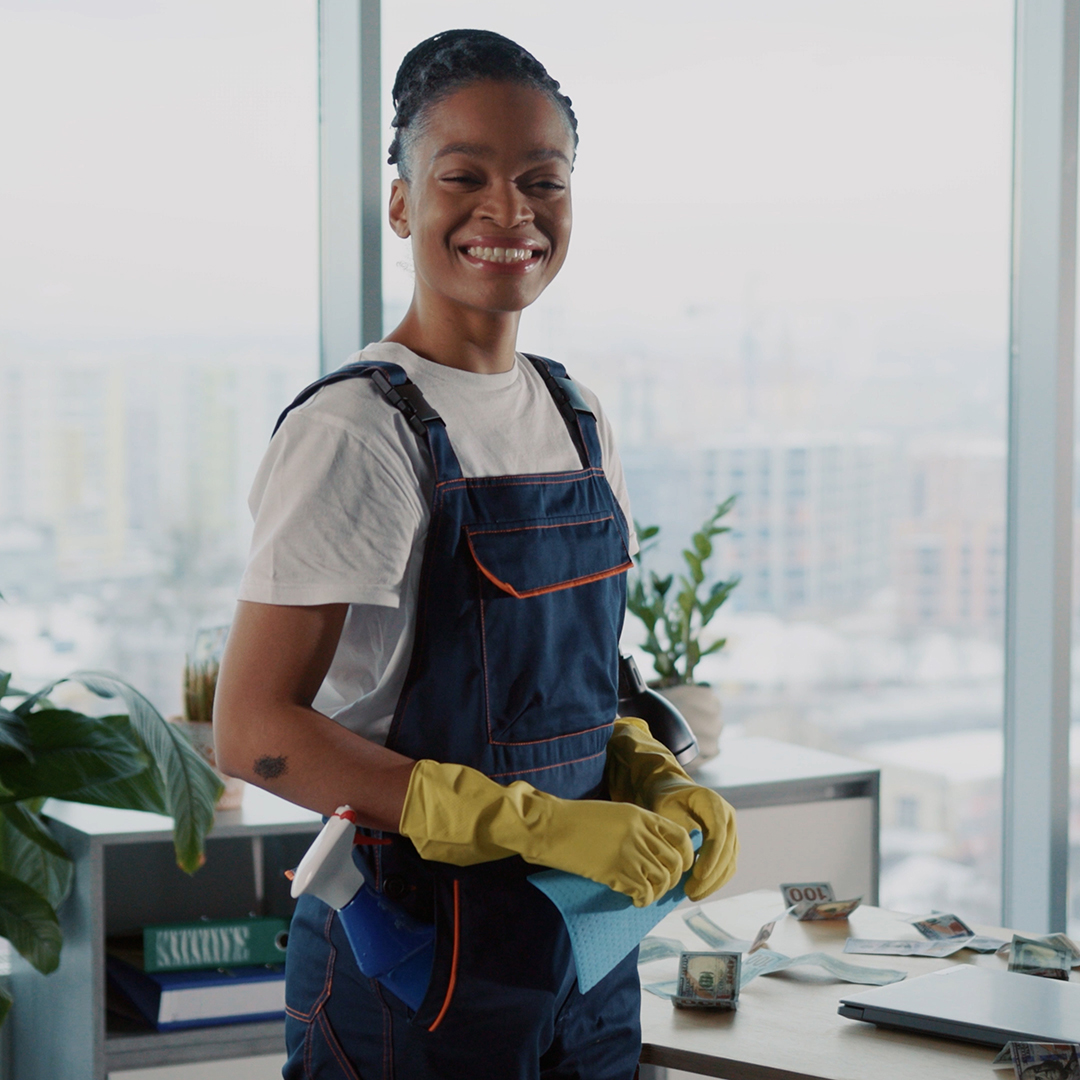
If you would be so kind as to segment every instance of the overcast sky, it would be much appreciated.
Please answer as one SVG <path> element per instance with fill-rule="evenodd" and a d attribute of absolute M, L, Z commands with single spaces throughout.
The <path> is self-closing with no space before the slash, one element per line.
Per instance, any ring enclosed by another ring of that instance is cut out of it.
<path fill-rule="evenodd" d="M 566 318 L 666 323 L 694 312 L 755 307 L 804 321 L 808 312 L 853 308 L 908 322 L 905 312 L 961 339 L 988 345 L 1003 340 L 1007 281 L 1012 22 L 1011 0 L 774 0 L 605 4 L 551 0 L 542 8 L 515 0 L 384 0 L 384 82 L 388 90 L 401 55 L 426 34 L 455 25 L 485 26 L 515 36 L 541 59 L 574 100 L 581 124 L 574 240 L 567 268 L 544 302 Z M 37 339 L 185 334 L 313 337 L 316 324 L 316 34 L 313 0 L 0 0 L 0 332 Z M 387 236 L 387 295 L 400 300 L 408 294 L 407 249 Z"/>

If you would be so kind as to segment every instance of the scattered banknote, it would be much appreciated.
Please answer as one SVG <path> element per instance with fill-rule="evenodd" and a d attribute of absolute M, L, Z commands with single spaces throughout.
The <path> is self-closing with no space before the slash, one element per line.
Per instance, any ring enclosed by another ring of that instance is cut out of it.
<path fill-rule="evenodd" d="M 677 957 L 684 951 L 685 947 L 681 942 L 675 939 L 652 936 L 646 936 L 640 943 L 638 963 L 643 964 L 668 957 Z"/>
<path fill-rule="evenodd" d="M 771 950 L 764 950 L 741 959 L 739 979 L 739 989 L 744 988 L 759 975 L 766 975 L 799 966 L 817 966 L 842 981 L 865 985 L 883 985 L 904 979 L 907 973 L 892 969 L 872 968 L 846 962 L 829 954 L 818 952 L 792 958 Z M 679 982 L 672 980 L 642 985 L 643 989 L 657 996 L 673 1000 L 679 994 Z M 689 955 L 723 955 L 706 953 Z"/>
<path fill-rule="evenodd" d="M 1007 1043 L 991 1064 L 997 1068 L 1013 1068 L 1016 1080 L 1080 1080 L 1080 1044 L 1068 1043 L 1045 1043 L 1015 1041 Z"/>
<path fill-rule="evenodd" d="M 844 953 L 867 955 L 919 956 L 938 958 L 948 957 L 968 945 L 964 939 L 921 940 L 899 939 L 869 939 L 847 938 L 844 947 Z"/>
<path fill-rule="evenodd" d="M 735 939 L 732 935 L 718 926 L 700 909 L 694 909 L 683 916 L 684 922 L 700 939 L 713 948 L 718 949 L 724 948 L 728 942 Z"/>
<path fill-rule="evenodd" d="M 742 988 L 759 975 L 767 975 L 798 966 L 813 966 L 821 968 L 839 980 L 862 985 L 883 985 L 903 980 L 907 973 L 893 969 L 872 968 L 844 961 L 828 953 L 815 952 L 792 958 L 771 950 L 761 950 L 745 958 L 741 979 Z"/>
<path fill-rule="evenodd" d="M 804 902 L 831 901 L 836 899 L 831 884 L 827 882 L 780 884 L 780 890 L 783 896 L 785 907 L 790 909 Z"/>
<path fill-rule="evenodd" d="M 739 953 L 725 952 L 683 952 L 680 957 L 679 973 L 677 989 L 672 999 L 676 1007 L 732 1010 L 737 1008 L 740 985 L 741 958 Z"/>
<path fill-rule="evenodd" d="M 767 922 L 760 927 L 756 935 L 747 952 L 753 954 L 763 947 L 771 935 L 775 927 L 777 918 Z"/>
<path fill-rule="evenodd" d="M 1065 981 L 1069 981 L 1073 955 L 1063 947 L 1059 947 L 1042 939 L 1028 938 L 1022 935 L 1014 935 L 1011 948 L 1008 969 L 1016 972 Z"/>
<path fill-rule="evenodd" d="M 976 935 L 963 942 L 961 947 L 970 950 L 981 953 L 991 953 L 999 951 L 1003 947 L 1009 944 L 1001 939 L 980 935 Z"/>
<path fill-rule="evenodd" d="M 1043 942 L 1068 954 L 1074 966 L 1080 963 L 1080 948 L 1074 940 L 1062 933 L 1057 933 L 1048 935 L 1034 935 L 1033 939 Z"/>
<path fill-rule="evenodd" d="M 967 925 L 964 921 L 954 914 L 935 914 L 912 920 L 912 924 L 926 939 L 937 940 L 956 938 L 972 938 L 976 937 L 974 930 Z"/>
<path fill-rule="evenodd" d="M 847 900 L 809 901 L 796 905 L 793 912 L 799 921 L 826 921 L 846 919 L 860 905 L 862 897 Z"/>

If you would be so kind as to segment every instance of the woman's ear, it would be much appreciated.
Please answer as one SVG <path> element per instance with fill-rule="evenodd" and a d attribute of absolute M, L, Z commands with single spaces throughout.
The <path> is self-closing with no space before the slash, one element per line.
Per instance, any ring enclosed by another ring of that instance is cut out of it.
<path fill-rule="evenodd" d="M 392 179 L 389 206 L 389 222 L 396 235 L 401 238 L 408 238 L 411 234 L 408 218 L 408 209 L 407 204 L 408 186 L 406 181 L 400 178 Z"/>

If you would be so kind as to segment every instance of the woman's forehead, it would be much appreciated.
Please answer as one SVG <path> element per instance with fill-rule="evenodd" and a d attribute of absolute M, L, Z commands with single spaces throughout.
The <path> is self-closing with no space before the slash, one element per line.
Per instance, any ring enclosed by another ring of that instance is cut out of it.
<path fill-rule="evenodd" d="M 425 114 L 418 141 L 423 143 L 422 156 L 432 163 L 451 154 L 491 159 L 509 154 L 531 161 L 561 161 L 572 165 L 574 146 L 573 134 L 562 110 L 542 91 L 529 85 L 483 80 L 466 85 L 431 105 Z"/>

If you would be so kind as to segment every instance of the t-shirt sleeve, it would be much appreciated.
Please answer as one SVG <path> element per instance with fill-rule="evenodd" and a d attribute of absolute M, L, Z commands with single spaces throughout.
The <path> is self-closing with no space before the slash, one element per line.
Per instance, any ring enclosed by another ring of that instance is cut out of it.
<path fill-rule="evenodd" d="M 407 457 L 398 462 L 392 453 L 365 443 L 356 432 L 335 424 L 333 418 L 300 409 L 290 414 L 272 440 L 255 479 L 249 502 L 255 520 L 250 556 L 239 590 L 239 600 L 302 606 L 337 602 L 398 607 L 409 556 L 422 528 L 426 527 L 426 512 L 414 474 L 410 477 Z"/>

